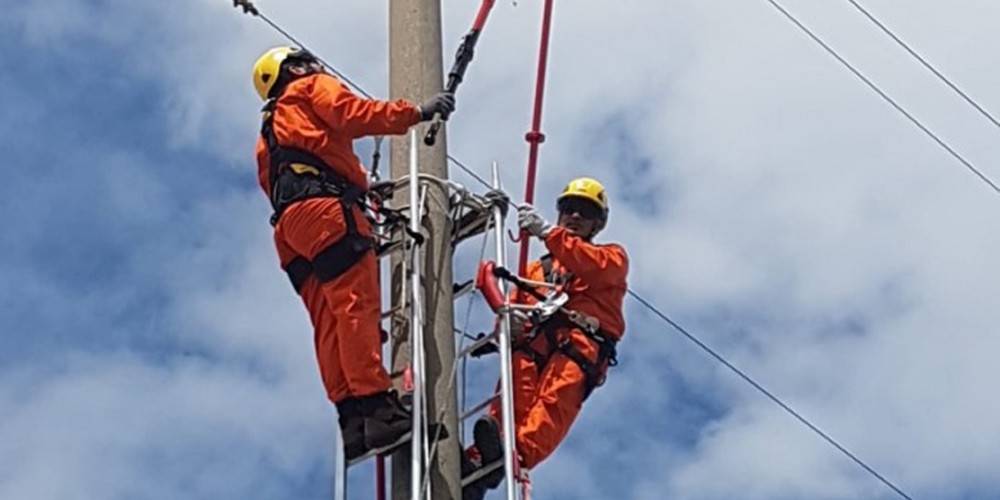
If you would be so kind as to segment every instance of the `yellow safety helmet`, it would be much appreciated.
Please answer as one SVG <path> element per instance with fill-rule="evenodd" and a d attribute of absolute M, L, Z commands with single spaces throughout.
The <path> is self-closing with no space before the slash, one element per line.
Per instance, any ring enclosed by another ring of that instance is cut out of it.
<path fill-rule="evenodd" d="M 609 204 L 605 189 L 601 183 L 591 178 L 582 177 L 573 180 L 569 182 L 557 199 L 557 208 L 562 211 L 563 200 L 570 198 L 575 198 L 584 199 L 594 203 L 599 210 L 598 219 L 598 223 L 595 229 L 594 234 L 595 234 L 604 228 L 607 222 L 609 210 Z"/>
<path fill-rule="evenodd" d="M 267 100 L 279 79 L 283 63 L 290 58 L 301 59 L 307 61 L 315 61 L 314 57 L 307 51 L 292 47 L 284 46 L 270 49 L 258 59 L 253 68 L 253 81 L 256 91 L 262 100 Z"/>
<path fill-rule="evenodd" d="M 568 197 L 573 197 L 584 198 L 597 204 L 606 216 L 609 209 L 609 205 L 605 190 L 602 184 L 594 179 L 585 177 L 572 180 L 565 188 L 558 198 L 559 202 Z"/>

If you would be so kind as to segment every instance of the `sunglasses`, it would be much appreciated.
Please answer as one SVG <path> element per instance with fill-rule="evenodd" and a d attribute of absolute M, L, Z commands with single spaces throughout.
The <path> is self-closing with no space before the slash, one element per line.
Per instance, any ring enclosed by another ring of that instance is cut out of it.
<path fill-rule="evenodd" d="M 560 214 L 570 215 L 574 213 L 578 213 L 582 217 L 586 219 L 597 220 L 601 218 L 603 214 L 602 208 L 592 201 L 583 198 L 575 197 L 568 197 L 558 201 L 557 208 Z"/>

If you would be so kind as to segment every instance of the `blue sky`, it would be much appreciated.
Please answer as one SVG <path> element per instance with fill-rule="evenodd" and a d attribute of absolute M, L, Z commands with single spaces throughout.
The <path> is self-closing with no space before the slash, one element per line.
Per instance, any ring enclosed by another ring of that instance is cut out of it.
<path fill-rule="evenodd" d="M 762 1 L 580 1 L 556 5 L 537 199 L 547 216 L 554 216 L 551 200 L 568 178 L 587 174 L 604 180 L 612 195 L 612 221 L 602 239 L 624 243 L 632 258 L 631 286 L 916 499 L 1000 498 L 1000 422 L 997 311 L 997 196 Z M 330 498 L 334 415 L 319 386 L 306 314 L 275 265 L 266 202 L 255 186 L 252 149 L 260 123 L 249 72 L 257 55 L 284 40 L 222 0 L 166 2 L 27 0 L 6 8 L 0 23 L 3 104 L 0 143 L 5 156 L 0 202 L 5 215 L 0 245 L 0 499 Z M 886 488 L 632 300 L 620 367 L 589 401 L 563 448 L 533 472 L 536 499 L 896 499 Z M 450 152 L 485 177 L 492 160 L 501 162 L 505 185 L 519 198 L 522 193 L 540 11 L 538 2 L 498 2 L 477 50 L 448 132 Z M 789 1 L 782 3 L 989 176 L 1000 179 L 998 131 L 896 48 L 844 2 Z M 878 0 L 863 4 L 989 110 L 1000 109 L 1000 71 L 991 56 L 1000 6 L 988 1 Z M 376 96 L 387 94 L 386 1 L 259 1 L 260 9 Z M 446 65 L 479 4 L 469 0 L 444 5 Z M 470 391 L 482 392 L 494 375 L 483 362 L 470 365 Z M 371 470 L 352 472 L 352 498 L 370 498 Z M 456 260 L 456 276 L 469 275 L 479 247 L 470 241 Z M 470 330 L 489 323 L 477 310 Z M 456 169 L 454 179 L 481 188 Z"/>

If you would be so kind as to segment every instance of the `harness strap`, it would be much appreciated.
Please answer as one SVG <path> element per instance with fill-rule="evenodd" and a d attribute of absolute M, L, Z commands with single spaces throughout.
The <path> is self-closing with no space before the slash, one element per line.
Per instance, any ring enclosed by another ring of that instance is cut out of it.
<path fill-rule="evenodd" d="M 604 383 L 606 377 L 602 373 L 602 368 L 603 362 L 599 356 L 597 364 L 590 362 L 572 343 L 570 339 L 567 339 L 558 345 L 558 351 L 577 364 L 581 369 L 585 376 L 585 381 L 583 401 L 585 401 L 595 389 Z"/>
<path fill-rule="evenodd" d="M 312 264 L 309 260 L 301 256 L 296 256 L 284 269 L 296 293 L 301 295 L 301 290 L 309 276 L 313 274 Z"/>
<path fill-rule="evenodd" d="M 535 364 L 538 372 L 540 375 L 552 354 L 544 354 L 532 348 L 529 340 L 528 342 L 518 343 L 512 346 L 512 350 L 520 351 L 527 355 Z"/>
<path fill-rule="evenodd" d="M 616 341 L 598 328 L 591 328 L 573 321 L 563 312 L 559 312 L 543 324 L 541 328 L 552 332 L 551 336 L 555 337 L 555 330 L 563 328 L 576 328 L 583 332 L 587 338 L 597 345 L 597 358 L 595 362 L 591 362 L 572 342 L 572 338 L 567 338 L 557 344 L 555 350 L 563 354 L 578 365 L 585 375 L 585 386 L 583 400 L 586 400 L 593 391 L 604 383 L 606 378 L 604 371 L 605 366 L 612 367 L 618 365 L 617 356 Z"/>
<path fill-rule="evenodd" d="M 362 236 L 358 233 L 356 220 L 352 210 L 354 203 L 349 202 L 345 197 L 341 197 L 340 202 L 344 215 L 347 231 L 344 236 L 322 250 L 311 261 L 302 256 L 297 256 L 286 266 L 285 270 L 296 292 L 300 294 L 305 281 L 314 274 L 320 283 L 326 283 L 335 279 L 343 274 L 360 261 L 369 251 L 373 251 L 375 246 L 372 238 Z"/>
<path fill-rule="evenodd" d="M 561 352 L 578 365 L 586 376 L 584 400 L 598 387 L 604 383 L 605 379 L 603 372 L 604 366 L 612 367 L 618 364 L 617 357 L 616 340 L 604 332 L 597 323 L 592 323 L 578 313 L 568 313 L 560 308 L 555 314 L 537 326 L 535 330 L 544 332 L 549 345 L 549 352 L 541 363 L 537 361 L 543 356 L 528 345 L 536 336 L 529 336 L 528 342 L 514 347 L 525 352 L 535 360 L 540 372 L 544 369 L 553 352 Z M 591 362 L 573 345 L 570 338 L 558 343 L 556 331 L 562 328 L 575 328 L 580 330 L 598 346 L 597 362 Z M 500 278 L 510 281 L 521 290 L 541 301 L 545 301 L 545 297 L 532 287 L 504 268 L 493 268 L 493 274 Z M 554 274 L 552 256 L 549 254 L 541 258 L 541 264 L 547 280 Z M 564 273 L 561 278 L 568 282 L 572 277 L 571 273 Z"/>
<path fill-rule="evenodd" d="M 269 167 L 268 176 L 271 193 L 270 201 L 274 212 L 271 218 L 271 224 L 275 225 L 287 207 L 295 202 L 314 197 L 338 197 L 347 198 L 353 203 L 359 203 L 366 191 L 359 186 L 350 182 L 342 175 L 336 172 L 321 158 L 307 151 L 280 145 L 274 130 L 274 113 L 280 96 L 268 100 L 264 107 L 261 134 L 269 151 Z"/>
<path fill-rule="evenodd" d="M 556 329 L 552 328 L 543 328 L 540 326 L 533 329 L 531 334 L 525 336 L 523 341 L 515 342 L 512 346 L 512 350 L 518 350 L 528 355 L 536 365 L 537 372 L 541 374 L 551 356 L 555 351 L 558 345 L 556 333 Z M 540 352 L 532 347 L 532 344 L 537 337 L 538 332 L 542 332 L 546 340 L 546 347 L 545 352 Z"/>
<path fill-rule="evenodd" d="M 566 313 L 560 312 L 555 315 L 534 329 L 534 334 L 527 336 L 526 340 L 513 344 L 513 349 L 524 353 L 535 362 L 538 373 L 541 374 L 555 352 L 560 352 L 579 366 L 585 375 L 584 400 L 586 400 L 594 390 L 605 382 L 604 367 L 612 367 L 618 365 L 617 356 L 616 341 L 598 329 L 588 328 L 571 320 Z M 588 338 L 597 345 L 597 362 L 591 362 L 573 343 L 571 337 L 561 341 L 557 340 L 557 329 L 572 328 L 581 330 Z M 535 349 L 532 345 L 539 331 L 545 336 L 547 347 L 544 353 Z"/>
<path fill-rule="evenodd" d="M 275 226 L 285 210 L 295 202 L 318 197 L 334 197 L 339 199 L 346 227 L 345 235 L 319 252 L 311 261 L 303 256 L 297 256 L 285 266 L 285 270 L 294 289 L 299 295 L 307 279 L 314 274 L 321 284 L 331 281 L 342 275 L 363 258 L 366 253 L 374 249 L 374 240 L 360 235 L 353 209 L 355 205 L 362 206 L 366 191 L 336 172 L 318 156 L 303 150 L 281 146 L 274 131 L 274 113 L 279 97 L 270 99 L 265 105 L 261 133 L 269 152 L 269 170 L 268 175 L 271 191 L 271 203 L 274 210 L 270 223 Z"/>

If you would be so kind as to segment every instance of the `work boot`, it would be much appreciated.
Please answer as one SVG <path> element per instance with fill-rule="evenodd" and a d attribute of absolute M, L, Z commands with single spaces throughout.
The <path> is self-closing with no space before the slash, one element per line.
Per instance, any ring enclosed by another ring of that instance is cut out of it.
<path fill-rule="evenodd" d="M 412 423 L 412 415 L 402 404 L 394 391 L 387 391 L 360 398 L 363 423 L 364 444 L 368 449 L 381 448 L 393 444 L 410 432 Z"/>
<path fill-rule="evenodd" d="M 341 438 L 344 448 L 344 452 L 347 460 L 351 460 L 365 454 L 364 423 L 361 413 L 361 406 L 358 399 L 350 398 L 337 403 L 338 419 L 341 432 Z"/>
<path fill-rule="evenodd" d="M 502 462 L 504 457 L 503 441 L 501 437 L 499 425 L 496 419 L 488 415 L 483 415 L 475 424 L 473 431 L 475 446 L 481 457 L 481 467 L 487 467 L 496 462 Z M 504 478 L 504 470 L 503 465 L 483 477 L 481 481 L 485 488 L 492 489 L 497 488 Z"/>

